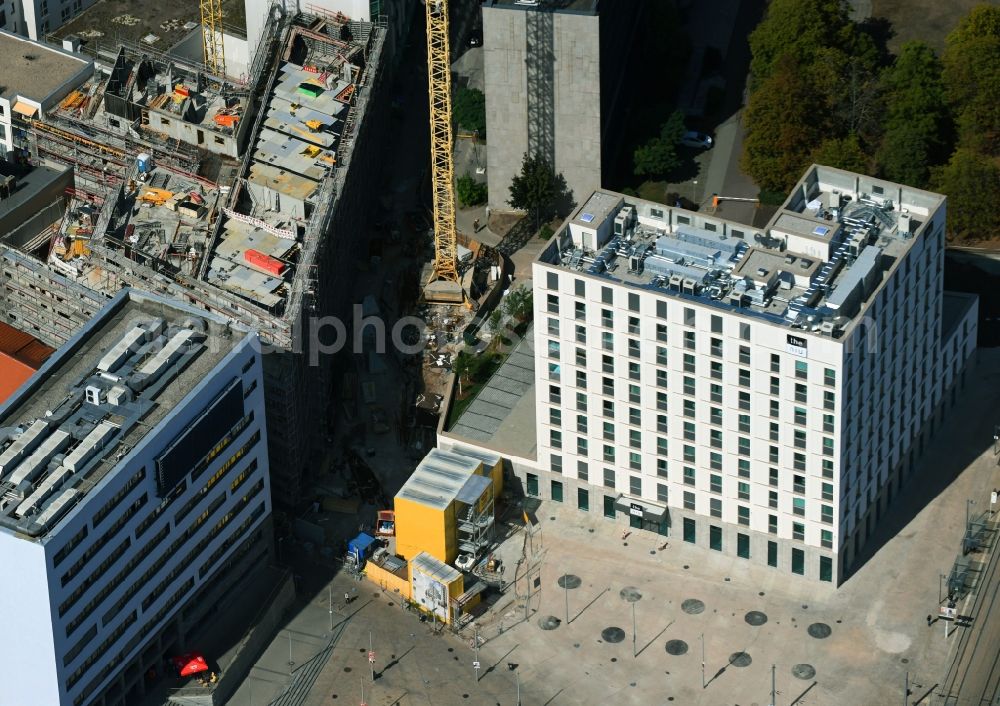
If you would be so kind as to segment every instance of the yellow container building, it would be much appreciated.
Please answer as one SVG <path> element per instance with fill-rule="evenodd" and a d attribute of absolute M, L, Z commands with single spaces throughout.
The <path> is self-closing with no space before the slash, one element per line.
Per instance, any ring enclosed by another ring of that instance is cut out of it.
<path fill-rule="evenodd" d="M 396 552 L 409 560 L 423 552 L 446 564 L 453 563 L 459 552 L 482 553 L 492 540 L 494 521 L 494 499 L 502 482 L 502 467 L 499 457 L 488 466 L 482 458 L 469 454 L 431 449 L 395 497 L 394 504 L 396 527 Z"/>

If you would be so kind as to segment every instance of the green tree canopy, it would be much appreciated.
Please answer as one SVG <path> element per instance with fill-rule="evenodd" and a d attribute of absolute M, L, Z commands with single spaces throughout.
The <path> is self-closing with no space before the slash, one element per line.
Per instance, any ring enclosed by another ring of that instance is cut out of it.
<path fill-rule="evenodd" d="M 488 189 L 487 184 L 477 181 L 469 174 L 465 174 L 457 179 L 456 184 L 456 194 L 462 206 L 475 206 L 486 202 L 488 195 Z"/>
<path fill-rule="evenodd" d="M 754 29 L 749 38 L 752 55 L 751 70 L 755 83 L 769 79 L 782 55 L 791 54 L 802 66 L 813 63 L 817 52 L 824 48 L 836 47 L 845 52 L 858 57 L 865 56 L 873 63 L 878 54 L 870 37 L 858 31 L 857 26 L 849 19 L 846 3 L 841 0 L 771 0 L 764 20 Z"/>
<path fill-rule="evenodd" d="M 958 148 L 946 165 L 935 171 L 934 188 L 948 197 L 948 213 L 947 224 L 950 235 L 959 239 L 991 239 L 1000 237 L 1000 211 L 995 207 L 1000 201 L 1000 167 L 996 159 L 965 148 Z"/>
<path fill-rule="evenodd" d="M 829 121 L 813 109 L 819 101 L 813 84 L 801 69 L 800 63 L 789 54 L 780 59 L 774 71 L 751 96 L 744 115 L 746 129 L 741 164 L 743 169 L 762 190 L 787 192 L 797 181 L 810 162 L 814 151 L 830 133 Z"/>
<path fill-rule="evenodd" d="M 922 42 L 905 43 L 894 63 L 883 71 L 880 82 L 884 97 L 884 133 L 877 155 L 883 176 L 892 180 L 921 188 L 927 187 L 930 166 L 943 162 L 947 154 L 947 145 L 943 135 L 947 132 L 948 112 L 945 100 L 945 91 L 941 78 L 941 63 L 931 48 Z"/>
<path fill-rule="evenodd" d="M 551 164 L 540 155 L 530 156 L 524 153 L 521 172 L 513 178 L 509 188 L 510 194 L 508 204 L 514 208 L 534 213 L 536 231 L 539 226 L 542 214 L 551 212 L 560 198 L 566 194 L 565 180 L 561 174 L 556 174 Z"/>
<path fill-rule="evenodd" d="M 674 111 L 660 129 L 659 135 L 636 148 L 633 156 L 634 174 L 641 176 L 662 176 L 679 166 L 680 160 L 677 154 L 677 143 L 685 132 L 684 115 L 679 111 Z"/>
<path fill-rule="evenodd" d="M 812 161 L 816 163 L 859 173 L 868 173 L 870 169 L 870 157 L 862 147 L 857 135 L 853 133 L 843 138 L 828 138 L 822 142 L 812 155 Z"/>
<path fill-rule="evenodd" d="M 452 107 L 452 111 L 455 122 L 461 127 L 470 131 L 478 131 L 481 138 L 486 136 L 486 121 L 485 96 L 483 92 L 477 89 L 461 88 L 456 92 Z"/>
<path fill-rule="evenodd" d="M 961 146 L 1000 156 L 1000 42 L 1000 6 L 982 3 L 974 8 L 947 37 L 943 57 L 944 71 L 943 76 L 948 98 L 955 112 Z"/>

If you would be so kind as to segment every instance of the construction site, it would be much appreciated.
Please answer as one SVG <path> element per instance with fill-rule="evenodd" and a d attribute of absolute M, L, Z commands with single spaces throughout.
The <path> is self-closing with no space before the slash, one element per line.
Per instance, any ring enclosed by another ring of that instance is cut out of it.
<path fill-rule="evenodd" d="M 182 300 L 255 328 L 268 348 L 265 369 L 270 450 L 274 463 L 276 501 L 290 507 L 298 500 L 303 468 L 331 387 L 331 356 L 320 356 L 309 366 L 308 319 L 333 315 L 348 320 L 353 271 L 344 264 L 368 257 L 367 237 L 381 165 L 367 156 L 384 136 L 388 113 L 383 93 L 385 22 L 361 22 L 317 10 L 293 16 L 274 6 L 268 17 L 264 40 L 248 73 L 239 80 L 226 76 L 224 59 L 205 50 L 213 66 L 164 54 L 137 43 L 121 43 L 115 52 L 96 48 L 92 74 L 46 110 L 17 111 L 11 160 L 19 170 L 12 190 L 18 198 L 0 199 L 0 223 L 11 204 L 29 207 L 32 217 L 1 225 L 0 249 L 3 277 L 0 304 L 10 322 L 55 347 L 63 344 L 119 289 L 130 286 Z M 26 191 L 36 173 L 45 176 L 44 187 Z"/>

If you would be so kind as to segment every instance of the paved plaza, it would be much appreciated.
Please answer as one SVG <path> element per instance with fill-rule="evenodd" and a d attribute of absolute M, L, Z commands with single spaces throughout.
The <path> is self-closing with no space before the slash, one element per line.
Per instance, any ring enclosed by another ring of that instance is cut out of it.
<path fill-rule="evenodd" d="M 995 591 L 994 569 L 979 591 L 958 604 L 959 614 L 972 615 L 972 629 L 939 622 L 927 625 L 926 616 L 938 613 L 941 574 L 947 574 L 960 548 L 968 499 L 974 512 L 989 512 L 990 490 L 1000 484 L 992 437 L 1000 356 L 990 349 L 979 352 L 978 380 L 955 407 L 873 541 L 874 555 L 840 588 L 803 580 L 657 535 L 635 530 L 623 539 L 621 527 L 559 503 L 542 502 L 530 540 L 518 526 L 500 549 L 510 580 L 524 544 L 529 548 L 512 585 L 474 625 L 485 642 L 479 650 L 480 680 L 474 679 L 473 627 L 456 636 L 403 610 L 397 595 L 338 574 L 304 554 L 294 560 L 301 594 L 310 598 L 275 639 L 231 703 L 238 705 L 311 706 L 360 702 L 363 681 L 367 706 L 422 704 L 516 704 L 518 688 L 524 706 L 567 704 L 769 704 L 773 664 L 778 705 L 903 704 L 904 685 L 909 684 L 909 704 L 954 704 L 945 696 L 977 678 L 975 633 L 997 634 L 975 597 Z M 367 659 L 370 634 L 376 656 L 374 684 Z M 970 667 L 964 671 L 949 670 L 957 653 Z M 996 568 L 990 551 L 974 557 Z M 506 518 L 520 525 L 516 510 Z"/>

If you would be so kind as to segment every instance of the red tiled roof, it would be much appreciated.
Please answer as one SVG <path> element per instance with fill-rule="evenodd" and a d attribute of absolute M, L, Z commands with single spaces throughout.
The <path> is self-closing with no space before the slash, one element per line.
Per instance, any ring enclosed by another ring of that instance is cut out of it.
<path fill-rule="evenodd" d="M 26 381 L 44 362 L 52 354 L 54 350 L 32 336 L 0 321 L 0 402 L 4 401 Z"/>
<path fill-rule="evenodd" d="M 5 354 L 11 358 L 35 369 L 39 368 L 54 350 L 29 334 L 19 330 L 3 322 L 0 322 L 0 353 Z"/>
<path fill-rule="evenodd" d="M 29 378 L 34 374 L 35 369 L 3 353 L 0 353 L 0 403 L 5 401 Z"/>

